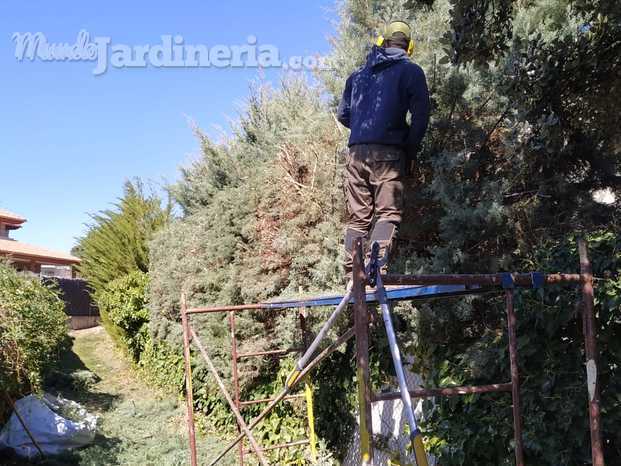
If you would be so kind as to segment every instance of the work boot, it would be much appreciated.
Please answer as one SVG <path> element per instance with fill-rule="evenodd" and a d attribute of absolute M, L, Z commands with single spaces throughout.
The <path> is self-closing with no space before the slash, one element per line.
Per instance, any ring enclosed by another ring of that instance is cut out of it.
<path fill-rule="evenodd" d="M 383 274 L 387 273 L 388 265 L 390 257 L 394 244 L 394 239 L 397 233 L 397 227 L 393 223 L 384 221 L 378 221 L 375 225 L 371 234 L 370 243 L 378 242 L 379 248 L 378 257 L 381 261 L 386 255 L 386 261 L 380 269 L 380 273 Z M 368 254 L 367 259 L 368 261 Z"/>

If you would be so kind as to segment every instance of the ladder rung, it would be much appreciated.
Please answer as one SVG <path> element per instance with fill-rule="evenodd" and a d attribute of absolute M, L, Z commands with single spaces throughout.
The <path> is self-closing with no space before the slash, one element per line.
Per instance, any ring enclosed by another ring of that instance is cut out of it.
<path fill-rule="evenodd" d="M 256 404 L 267 403 L 274 401 L 274 399 L 272 398 L 267 398 L 263 399 L 258 399 L 254 400 L 242 401 L 239 403 L 240 407 L 243 407 Z M 283 400 L 288 400 L 300 398 L 304 398 L 306 396 L 303 394 L 295 394 L 293 395 L 289 395 L 283 398 Z"/>
<path fill-rule="evenodd" d="M 262 447 L 262 451 L 266 451 L 278 449 L 287 448 L 304 445 L 306 445 L 310 443 L 309 439 L 303 439 L 305 440 L 301 440 L 293 442 L 275 445 L 270 446 L 263 448 Z M 255 454 L 254 450 L 250 449 L 244 451 L 244 454 Z"/>

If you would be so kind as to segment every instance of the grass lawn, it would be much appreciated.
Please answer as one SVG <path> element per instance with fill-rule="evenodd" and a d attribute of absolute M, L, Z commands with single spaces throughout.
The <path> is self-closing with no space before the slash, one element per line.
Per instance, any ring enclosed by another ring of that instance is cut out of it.
<path fill-rule="evenodd" d="M 28 463 L 21 460 L 11 462 L 0 458 L 0 464 L 17 465 L 31 464 L 51 466 L 64 465 L 182 465 L 189 464 L 189 458 L 184 403 L 174 396 L 164 394 L 148 387 L 140 381 L 140 376 L 113 344 L 109 336 L 101 327 L 72 332 L 73 344 L 72 350 L 63 356 L 58 375 L 51 382 L 48 392 L 79 402 L 91 412 L 99 416 L 97 437 L 92 445 L 55 457 Z M 224 441 L 212 438 L 198 437 L 199 463 L 205 462 L 224 446 Z M 235 464 L 234 455 L 223 465 Z"/>

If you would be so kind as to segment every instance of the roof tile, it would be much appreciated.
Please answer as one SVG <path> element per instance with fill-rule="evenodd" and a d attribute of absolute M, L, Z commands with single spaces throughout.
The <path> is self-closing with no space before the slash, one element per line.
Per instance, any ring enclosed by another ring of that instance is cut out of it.
<path fill-rule="evenodd" d="M 0 239 L 0 255 L 30 256 L 38 259 L 42 259 L 42 263 L 46 259 L 50 259 L 56 261 L 65 261 L 68 263 L 79 263 L 80 259 L 70 254 L 50 250 L 9 239 Z"/>
<path fill-rule="evenodd" d="M 23 217 L 10 211 L 3 209 L 0 208 L 0 218 L 8 219 L 13 220 L 16 222 L 21 223 L 26 222 L 26 218 Z"/>

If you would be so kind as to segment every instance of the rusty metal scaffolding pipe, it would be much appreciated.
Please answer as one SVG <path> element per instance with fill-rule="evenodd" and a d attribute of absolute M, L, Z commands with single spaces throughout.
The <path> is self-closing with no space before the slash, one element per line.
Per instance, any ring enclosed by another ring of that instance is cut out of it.
<path fill-rule="evenodd" d="M 582 239 L 578 241 L 583 301 L 583 330 L 585 342 L 588 400 L 590 427 L 592 458 L 592 466 L 604 466 L 604 460 L 601 431 L 598 361 L 598 353 L 596 337 L 597 324 L 594 312 L 594 298 L 592 269 L 588 254 L 587 243 Z"/>
<path fill-rule="evenodd" d="M 288 354 L 300 351 L 300 348 L 288 348 L 290 349 L 275 350 L 261 351 L 244 353 L 240 353 L 237 355 L 237 359 L 247 358 L 254 357 L 267 356 L 274 357 L 285 356 Z"/>
<path fill-rule="evenodd" d="M 572 274 L 512 273 L 510 279 L 514 287 L 537 287 L 547 284 L 578 284 L 582 285 L 583 301 L 583 320 L 587 367 L 587 381 L 588 387 L 592 456 L 593 466 L 604 466 L 601 432 L 599 389 L 597 366 L 598 355 L 596 338 L 597 326 L 594 310 L 593 285 L 593 278 L 585 241 L 579 241 L 580 263 L 580 274 Z M 413 397 L 442 396 L 454 396 L 475 393 L 512 392 L 517 466 L 523 466 L 522 421 L 520 412 L 519 375 L 517 360 L 516 319 L 513 303 L 513 289 L 505 289 L 509 339 L 509 347 L 512 383 L 506 383 L 481 386 L 416 389 L 409 392 Z M 497 287 L 506 286 L 507 274 L 463 274 L 435 275 L 382 275 L 384 285 L 471 285 Z M 352 328 L 310 361 L 293 381 L 278 396 L 271 400 L 262 412 L 249 425 L 243 424 L 243 432 L 209 464 L 213 466 L 246 437 L 252 441 L 250 430 L 257 426 L 280 401 L 292 397 L 288 394 L 319 363 L 355 334 Z M 187 315 L 228 311 L 232 314 L 237 311 L 250 310 L 272 310 L 271 306 L 265 303 L 233 306 L 199 307 L 186 310 L 184 302 L 182 312 L 184 331 L 188 329 Z M 400 393 L 375 394 L 372 401 L 395 399 L 400 397 Z M 196 452 L 193 442 L 193 419 L 189 412 L 191 439 L 191 446 L 194 465 Z M 350 288 L 341 305 L 344 307 L 352 294 Z M 186 357 L 186 370 L 190 371 L 188 350 Z M 291 444 L 293 445 L 308 441 L 302 440 Z M 234 409 L 238 416 L 239 411 Z M 288 445 L 272 447 L 277 448 Z"/>
<path fill-rule="evenodd" d="M 513 288 L 505 290 L 507 317 L 508 331 L 510 366 L 512 392 L 515 447 L 516 466 L 524 466 L 523 442 L 520 391 L 519 373 L 517 351 L 517 321 L 513 305 L 514 292 Z"/>
<path fill-rule="evenodd" d="M 259 404 L 268 403 L 274 401 L 274 399 L 272 398 L 263 398 L 265 399 L 261 399 L 242 401 L 240 402 L 240 406 L 243 407 Z M 303 398 L 306 396 L 303 394 L 296 394 L 292 395 L 289 395 L 285 397 L 284 397 L 282 401 L 292 400 L 295 399 Z"/>
<path fill-rule="evenodd" d="M 211 313 L 231 311 L 255 310 L 260 309 L 264 309 L 269 308 L 263 304 L 246 304 L 244 305 L 227 305 L 223 306 L 201 307 L 189 308 L 186 310 L 186 314 L 192 314 Z"/>
<path fill-rule="evenodd" d="M 264 451 L 268 451 L 272 450 L 281 449 L 299 446 L 303 445 L 307 445 L 310 443 L 308 439 L 303 439 L 305 440 L 300 440 L 292 442 L 273 445 L 264 448 Z M 249 454 L 255 453 L 251 450 L 244 450 L 244 453 Z"/>
<path fill-rule="evenodd" d="M 511 391 L 512 383 L 504 383 L 502 384 L 495 384 L 479 386 L 465 386 L 457 387 L 435 388 L 422 388 L 409 390 L 411 396 L 415 398 L 421 398 L 441 396 L 444 397 L 457 396 L 480 393 L 509 392 Z M 401 395 L 400 392 L 376 393 L 372 401 L 380 401 L 400 399 Z"/>
<path fill-rule="evenodd" d="M 494 274 L 438 274 L 410 275 L 390 274 L 382 276 L 383 285 L 468 285 L 491 286 L 501 286 L 503 274 L 498 273 Z M 257 303 L 253 304 L 197 307 L 186 309 L 186 314 L 193 314 L 214 313 L 231 311 L 264 310 L 274 310 L 268 303 Z M 578 274 L 559 274 L 542 274 L 544 284 L 582 283 L 582 276 Z M 534 275 L 530 273 L 513 273 L 512 277 L 516 286 L 525 287 L 533 286 Z M 297 306 L 291 306 L 292 310 Z"/>
<path fill-rule="evenodd" d="M 185 294 L 181 295 L 181 315 L 183 331 L 183 340 L 184 354 L 185 370 L 186 398 L 188 425 L 188 431 L 190 446 L 190 457 L 191 466 L 197 466 L 198 463 L 197 458 L 196 439 L 194 418 L 193 409 L 193 398 L 192 375 L 191 364 L 190 341 L 189 323 L 186 313 L 186 303 Z"/>
<path fill-rule="evenodd" d="M 369 466 L 373 464 L 372 417 L 370 371 L 369 366 L 369 314 L 365 296 L 365 288 L 367 281 L 364 266 L 362 238 L 358 238 L 355 242 L 353 256 L 353 276 L 352 289 L 354 297 L 354 318 L 356 361 L 356 375 L 358 391 L 359 428 L 360 460 L 361 466 Z"/>
<path fill-rule="evenodd" d="M 244 420 L 227 390 L 206 350 L 200 341 L 194 330 L 190 326 L 190 332 L 194 343 L 198 348 L 206 362 L 209 369 L 217 383 L 222 393 L 227 401 L 237 420 L 238 424 L 243 431 L 245 436 L 247 436 L 252 448 L 255 452 L 262 466 L 268 466 L 268 462 L 263 454 L 261 449 Z"/>
<path fill-rule="evenodd" d="M 235 393 L 235 404 L 238 410 L 240 409 L 240 388 L 238 376 L 238 364 L 237 343 L 236 336 L 235 313 L 231 311 L 228 314 L 230 331 L 232 364 L 233 382 Z M 244 466 L 244 452 L 243 445 L 240 443 L 239 450 L 239 462 L 240 466 Z M 241 433 L 241 427 L 238 423 L 238 433 Z"/>
<path fill-rule="evenodd" d="M 503 274 L 454 274 L 408 275 L 390 274 L 382 276 L 382 280 L 385 285 L 469 285 L 492 286 L 502 286 Z M 544 274 L 543 278 L 544 284 L 576 283 L 580 283 L 582 277 L 578 274 Z M 528 287 L 533 286 L 533 274 L 527 273 L 516 273 L 511 275 L 516 286 Z"/>
<path fill-rule="evenodd" d="M 272 411 L 275 406 L 284 398 L 289 394 L 292 389 L 300 383 L 313 368 L 321 362 L 329 355 L 335 351 L 344 343 L 354 336 L 354 330 L 352 327 L 334 342 L 318 354 L 313 360 L 309 362 L 290 386 L 286 386 L 282 391 L 255 419 L 251 421 L 248 427 L 251 430 Z M 247 435 L 243 432 L 232 442 L 213 460 L 208 465 L 213 466 L 221 459 Z"/>

